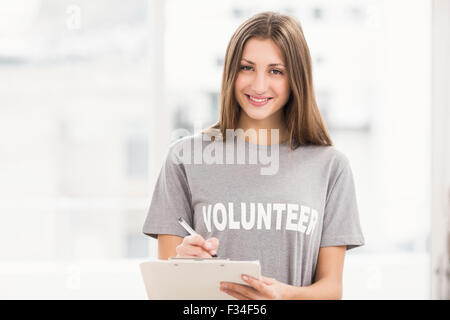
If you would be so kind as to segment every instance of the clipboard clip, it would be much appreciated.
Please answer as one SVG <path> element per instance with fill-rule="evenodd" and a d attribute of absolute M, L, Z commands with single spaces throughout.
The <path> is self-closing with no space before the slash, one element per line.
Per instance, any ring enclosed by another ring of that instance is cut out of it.
<path fill-rule="evenodd" d="M 229 261 L 229 258 L 214 257 L 212 258 L 195 258 L 177 257 L 169 257 L 168 260 L 185 260 L 202 261 L 209 261 L 213 260 L 215 261 L 220 260 Z"/>
<path fill-rule="evenodd" d="M 171 257 L 173 258 L 169 258 L 168 261 L 171 261 L 176 268 L 177 266 L 178 268 L 179 264 L 175 262 L 188 261 L 203 262 L 207 263 L 212 261 L 220 263 L 219 264 L 219 266 L 223 267 L 225 266 L 225 262 L 230 261 L 229 258 L 222 258 L 218 257 L 208 258 L 185 258 L 181 257 L 177 258 L 178 257 Z"/>

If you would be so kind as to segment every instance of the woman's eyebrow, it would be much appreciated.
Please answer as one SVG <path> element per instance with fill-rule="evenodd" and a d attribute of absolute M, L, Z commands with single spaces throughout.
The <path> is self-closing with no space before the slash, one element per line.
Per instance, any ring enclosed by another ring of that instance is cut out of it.
<path fill-rule="evenodd" d="M 268 65 L 269 66 L 283 66 L 284 68 L 284 65 L 280 63 L 273 63 Z M 242 60 L 244 60 L 250 64 L 255 65 L 255 63 L 247 59 L 243 58 Z"/>

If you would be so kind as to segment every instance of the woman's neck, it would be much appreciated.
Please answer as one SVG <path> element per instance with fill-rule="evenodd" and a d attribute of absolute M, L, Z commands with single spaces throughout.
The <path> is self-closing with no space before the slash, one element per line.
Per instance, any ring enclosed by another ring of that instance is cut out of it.
<path fill-rule="evenodd" d="M 272 121 L 268 121 L 269 119 L 260 120 L 256 120 L 246 117 L 241 116 L 238 122 L 238 129 L 242 129 L 244 132 L 244 136 L 241 136 L 241 139 L 253 144 L 269 145 L 274 144 L 279 144 L 285 142 L 289 137 L 289 133 L 283 121 L 278 121 L 276 124 Z M 254 131 L 255 135 L 250 131 Z M 254 130 L 247 131 L 249 129 L 252 129 Z M 260 132 L 261 129 L 264 132 Z"/>

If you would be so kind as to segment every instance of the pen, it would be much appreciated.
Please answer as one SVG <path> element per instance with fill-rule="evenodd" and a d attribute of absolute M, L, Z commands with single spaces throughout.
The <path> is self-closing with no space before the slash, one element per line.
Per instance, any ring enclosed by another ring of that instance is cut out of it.
<path fill-rule="evenodd" d="M 178 221 L 183 228 L 191 235 L 196 235 L 197 233 L 186 223 L 182 217 L 181 217 L 177 219 L 179 220 Z M 217 255 L 215 254 L 211 256 L 213 257 L 217 257 Z"/>

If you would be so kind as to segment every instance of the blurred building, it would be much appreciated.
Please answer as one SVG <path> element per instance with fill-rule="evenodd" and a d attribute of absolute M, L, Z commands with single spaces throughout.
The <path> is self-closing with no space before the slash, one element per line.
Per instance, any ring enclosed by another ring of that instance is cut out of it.
<path fill-rule="evenodd" d="M 12 1 L 3 13 L 13 20 L 26 15 L 30 28 L 23 30 L 8 30 L 1 35 L 0 54 L 1 101 L 0 112 L 2 152 L 0 190 L 2 260 L 40 259 L 119 258 L 145 256 L 148 252 L 148 241 L 140 231 L 144 209 L 149 201 L 149 149 L 148 138 L 151 133 L 148 81 L 149 75 L 147 54 L 149 43 L 146 15 L 147 1 L 134 1 L 130 7 L 119 1 L 80 1 L 70 4 L 59 1 L 37 1 L 33 11 Z"/>

